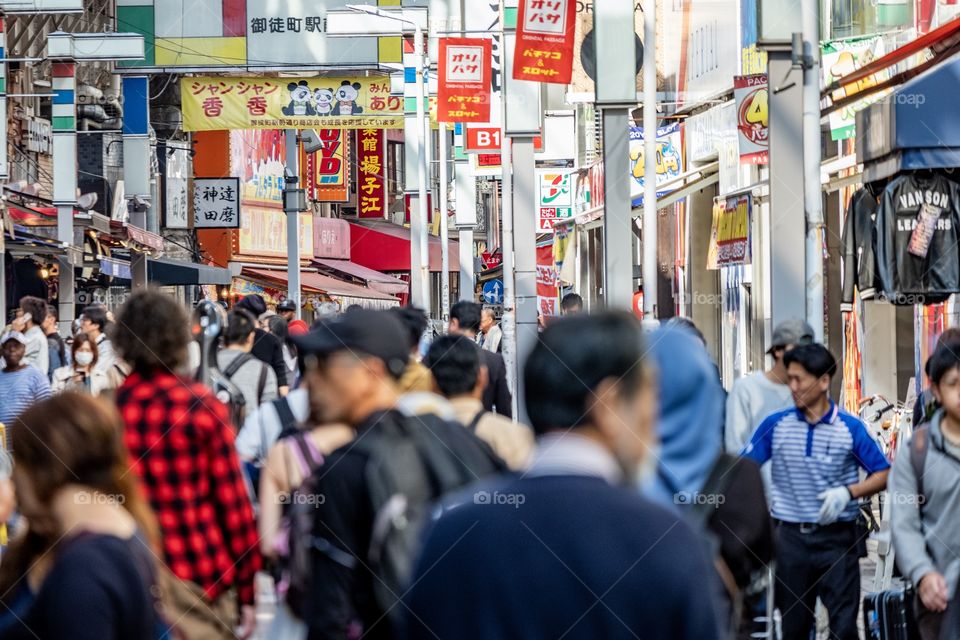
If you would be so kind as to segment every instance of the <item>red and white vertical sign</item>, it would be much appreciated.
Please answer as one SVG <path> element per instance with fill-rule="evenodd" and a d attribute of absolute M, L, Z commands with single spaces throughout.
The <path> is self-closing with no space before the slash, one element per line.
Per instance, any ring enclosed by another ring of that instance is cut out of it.
<path fill-rule="evenodd" d="M 483 123 L 490 122 L 490 113 L 492 66 L 492 41 L 485 38 L 442 38 L 439 42 L 439 80 L 437 104 L 437 121 L 442 122 L 463 122 Z"/>
<path fill-rule="evenodd" d="M 357 187 L 358 203 L 357 208 L 358 218 L 385 218 L 387 210 L 387 188 L 385 170 L 386 135 L 383 129 L 359 129 L 356 134 L 357 166 L 358 183 Z"/>
<path fill-rule="evenodd" d="M 571 82 L 574 52 L 574 34 L 576 18 L 576 0 L 520 0 L 513 68 L 512 72 L 515 79 L 549 83 L 567 84 Z"/>
<path fill-rule="evenodd" d="M 558 308 L 558 286 L 557 273 L 553 257 L 553 243 L 537 247 L 537 272 L 536 281 L 538 301 L 538 309 L 543 316 L 554 316 L 559 315 Z"/>

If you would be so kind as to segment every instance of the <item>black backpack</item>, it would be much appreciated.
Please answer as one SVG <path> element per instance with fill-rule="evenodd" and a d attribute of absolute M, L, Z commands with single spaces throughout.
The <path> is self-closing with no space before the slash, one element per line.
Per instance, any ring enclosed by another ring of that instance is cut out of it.
<path fill-rule="evenodd" d="M 425 525 L 429 522 L 435 503 L 442 497 L 490 475 L 507 471 L 506 464 L 484 443 L 458 423 L 448 422 L 432 414 L 385 420 L 350 445 L 352 450 L 365 453 L 368 460 L 365 471 L 369 496 L 375 516 L 368 557 L 360 560 L 375 574 L 374 589 L 378 606 L 392 617 L 401 615 L 403 607 L 397 605 L 410 579 Z M 321 538 L 314 538 L 313 509 L 305 499 L 294 499 L 291 511 L 293 522 L 291 530 L 291 586 L 309 584 L 309 555 L 295 549 L 305 540 L 311 540 L 313 548 L 341 565 L 352 569 L 358 564 L 357 559 Z M 317 493 L 316 474 L 302 484 L 298 492 L 307 495 Z M 288 590 L 288 603 L 296 614 L 301 600 L 294 592 L 295 602 L 291 604 Z"/>
<path fill-rule="evenodd" d="M 222 376 L 229 384 L 221 385 L 217 392 L 217 397 L 227 406 L 231 421 L 235 428 L 240 429 L 245 421 L 250 408 L 246 406 L 245 396 L 236 384 L 232 383 L 232 377 L 248 362 L 255 358 L 249 353 L 243 353 L 235 358 L 222 372 Z M 258 403 L 262 401 L 266 383 L 268 370 L 266 365 L 262 363 L 258 381 L 257 394 Z"/>

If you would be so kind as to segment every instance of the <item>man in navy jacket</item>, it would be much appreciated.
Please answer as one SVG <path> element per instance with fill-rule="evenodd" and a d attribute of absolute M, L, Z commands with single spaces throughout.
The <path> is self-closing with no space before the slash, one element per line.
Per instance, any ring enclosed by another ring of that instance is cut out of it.
<path fill-rule="evenodd" d="M 642 469 L 656 468 L 651 451 L 656 413 L 655 386 L 642 360 L 644 351 L 639 323 L 628 314 L 608 313 L 594 316 L 573 316 L 550 324 L 529 358 L 524 371 L 527 412 L 539 439 L 531 466 L 524 474 L 481 483 L 448 504 L 430 530 L 406 599 L 405 637 L 450 640 L 520 638 L 709 640 L 720 637 L 715 610 L 703 580 L 712 571 L 692 530 L 678 516 L 644 499 L 635 489 Z"/>

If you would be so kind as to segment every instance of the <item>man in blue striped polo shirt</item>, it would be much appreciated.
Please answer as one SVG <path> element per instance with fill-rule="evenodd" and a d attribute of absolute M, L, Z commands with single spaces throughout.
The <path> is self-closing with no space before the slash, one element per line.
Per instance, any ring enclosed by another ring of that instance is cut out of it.
<path fill-rule="evenodd" d="M 760 425 L 742 454 L 761 464 L 771 462 L 771 511 L 777 527 L 775 602 L 781 613 L 783 640 L 808 640 L 814 624 L 814 609 L 818 595 L 829 613 L 831 640 L 856 640 L 860 589 L 859 558 L 865 554 L 865 539 L 857 533 L 858 499 L 869 497 L 885 488 L 890 465 L 859 419 L 839 409 L 829 397 L 830 381 L 836 371 L 836 360 L 822 344 L 799 345 L 784 356 L 795 407 L 770 415 Z M 861 468 L 868 474 L 865 480 L 859 481 Z"/>

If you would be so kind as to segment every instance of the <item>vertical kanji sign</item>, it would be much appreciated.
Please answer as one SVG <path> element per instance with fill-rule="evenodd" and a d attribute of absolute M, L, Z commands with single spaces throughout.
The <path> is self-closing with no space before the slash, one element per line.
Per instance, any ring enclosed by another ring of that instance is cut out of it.
<path fill-rule="evenodd" d="M 238 176 L 226 178 L 194 178 L 193 183 L 194 191 L 193 198 L 194 220 L 194 228 L 240 228 L 240 189 Z"/>
<path fill-rule="evenodd" d="M 362 129 L 357 131 L 356 147 L 357 151 L 357 192 L 358 198 L 357 211 L 359 218 L 384 218 L 387 211 L 387 189 L 385 173 L 386 169 L 385 164 L 386 138 L 384 130 L 376 129 Z"/>
<path fill-rule="evenodd" d="M 439 57 L 439 81 L 437 107 L 437 121 L 442 122 L 462 122 L 487 123 L 490 119 L 491 82 L 492 74 L 492 42 L 487 38 L 442 38 L 440 42 Z"/>
<path fill-rule="evenodd" d="M 574 51 L 574 33 L 576 17 L 576 2 L 572 0 L 520 0 L 513 68 L 513 77 L 518 80 L 565 84 L 571 83 Z"/>

